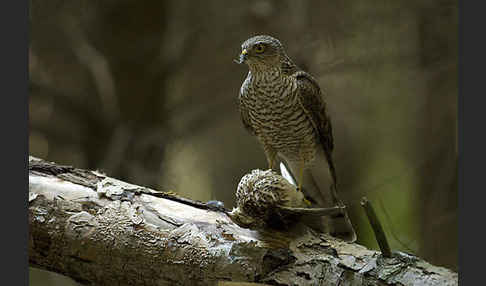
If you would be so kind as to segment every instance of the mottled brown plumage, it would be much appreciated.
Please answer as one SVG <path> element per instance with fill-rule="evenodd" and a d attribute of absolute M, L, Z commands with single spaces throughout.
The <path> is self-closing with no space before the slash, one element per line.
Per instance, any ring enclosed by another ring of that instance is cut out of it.
<path fill-rule="evenodd" d="M 235 223 L 243 227 L 255 229 L 264 229 L 268 227 L 279 229 L 284 229 L 295 223 L 301 222 L 305 223 L 310 220 L 317 219 L 322 216 L 341 216 L 345 209 L 339 207 L 329 208 L 308 208 L 303 193 L 297 190 L 296 186 L 290 183 L 283 177 L 271 170 L 262 170 L 256 169 L 242 177 L 238 185 L 236 195 L 236 206 L 229 215 Z"/>
<path fill-rule="evenodd" d="M 337 178 L 332 158 L 333 140 L 331 123 L 326 111 L 326 105 L 322 98 L 321 90 L 317 82 L 312 76 L 298 68 L 289 58 L 279 40 L 269 36 L 262 35 L 250 38 L 242 44 L 242 51 L 239 62 L 248 64 L 249 72 L 241 87 L 239 99 L 241 119 L 246 129 L 258 138 L 263 147 L 270 168 L 274 168 L 277 160 L 281 159 L 289 168 L 308 198 L 318 206 L 329 207 L 343 204 L 336 195 Z M 342 219 L 333 220 L 332 224 L 324 223 L 324 230 L 348 240 L 356 240 L 355 232 L 346 214 Z"/>
<path fill-rule="evenodd" d="M 304 207 L 306 206 L 302 192 L 297 191 L 296 187 L 272 170 L 259 170 L 257 169 L 246 175 L 241 179 L 238 185 L 236 195 L 236 207 L 231 214 L 233 221 L 242 226 L 252 228 L 264 228 L 268 226 L 278 227 L 278 224 L 284 225 L 293 220 L 292 216 L 287 216 L 279 210 L 278 206 L 295 207 Z"/>

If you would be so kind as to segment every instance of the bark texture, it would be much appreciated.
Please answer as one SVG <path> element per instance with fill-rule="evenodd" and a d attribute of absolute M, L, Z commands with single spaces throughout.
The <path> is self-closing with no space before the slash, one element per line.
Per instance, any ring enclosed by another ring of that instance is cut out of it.
<path fill-rule="evenodd" d="M 447 269 L 432 265 L 416 257 L 396 252 L 392 258 L 383 258 L 379 252 L 368 249 L 360 245 L 347 243 L 329 236 L 317 234 L 303 225 L 297 225 L 286 231 L 255 231 L 237 227 L 222 209 L 167 193 L 156 191 L 117 180 L 95 171 L 77 169 L 69 166 L 61 166 L 31 157 L 29 161 L 29 261 L 32 266 L 64 274 L 83 284 L 92 285 L 259 285 L 255 283 L 274 285 L 458 285 L 458 274 Z"/>

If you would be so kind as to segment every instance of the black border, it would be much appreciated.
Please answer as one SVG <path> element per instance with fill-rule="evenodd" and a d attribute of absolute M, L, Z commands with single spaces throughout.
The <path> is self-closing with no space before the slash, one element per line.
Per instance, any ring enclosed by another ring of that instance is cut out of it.
<path fill-rule="evenodd" d="M 28 1 L 4 1 L 0 7 L 0 34 L 2 38 L 0 48 L 2 76 L 1 75 L 2 108 L 0 115 L 2 142 L 2 193 L 2 240 L 4 263 L 2 267 L 2 284 L 17 285 L 28 285 L 28 218 L 27 213 L 28 189 L 28 64 L 29 18 Z"/>
<path fill-rule="evenodd" d="M 486 142 L 484 134 L 484 117 L 486 105 L 484 104 L 485 90 L 486 46 L 484 39 L 485 13 L 480 1 L 459 1 L 459 84 L 458 107 L 458 153 L 459 225 L 458 233 L 459 245 L 459 285 L 484 285 L 484 266 L 482 254 L 485 240 L 483 233 L 484 227 L 484 196 L 486 192 L 484 180 L 485 152 Z M 469 132 L 469 137 L 465 136 Z"/>

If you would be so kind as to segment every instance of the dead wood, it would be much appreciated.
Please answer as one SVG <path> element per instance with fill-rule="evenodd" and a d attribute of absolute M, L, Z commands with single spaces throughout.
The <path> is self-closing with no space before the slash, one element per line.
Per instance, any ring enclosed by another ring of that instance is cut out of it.
<path fill-rule="evenodd" d="M 328 285 L 458 285 L 458 275 L 450 270 L 432 265 L 416 257 L 401 253 L 394 253 L 391 258 L 385 258 L 380 253 L 356 244 L 350 244 L 328 236 L 318 234 L 300 224 L 286 231 L 254 231 L 238 227 L 226 214 L 224 210 L 172 194 L 160 192 L 116 180 L 98 172 L 63 166 L 30 157 L 29 162 L 29 261 L 31 266 L 61 273 L 87 285 Z"/>

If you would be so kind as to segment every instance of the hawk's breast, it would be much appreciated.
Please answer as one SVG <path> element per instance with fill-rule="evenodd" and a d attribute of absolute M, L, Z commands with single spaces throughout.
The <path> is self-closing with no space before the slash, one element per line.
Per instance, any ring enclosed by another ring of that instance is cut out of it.
<path fill-rule="evenodd" d="M 247 85 L 246 95 L 243 99 L 249 111 L 249 117 L 251 124 L 259 139 L 264 144 L 269 145 L 278 152 L 289 160 L 296 161 L 304 160 L 311 161 L 315 154 L 317 136 L 313 126 L 299 102 L 297 84 L 295 78 L 277 75 L 273 77 L 251 78 Z"/>

